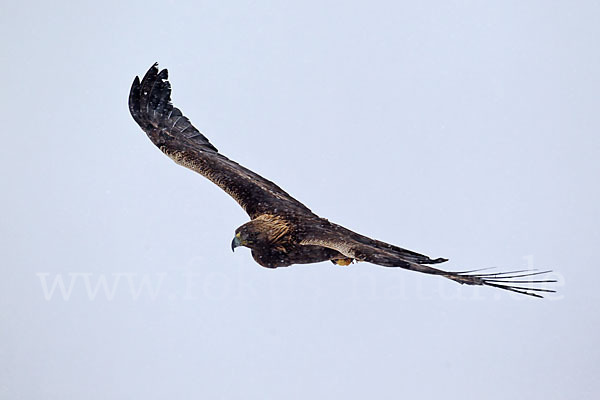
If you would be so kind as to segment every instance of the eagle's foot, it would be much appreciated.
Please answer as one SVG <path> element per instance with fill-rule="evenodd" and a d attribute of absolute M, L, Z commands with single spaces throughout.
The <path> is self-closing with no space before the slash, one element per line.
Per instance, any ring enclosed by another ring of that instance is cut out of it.
<path fill-rule="evenodd" d="M 350 258 L 344 258 L 342 259 L 337 259 L 331 260 L 331 262 L 337 265 L 342 266 L 347 266 L 353 263 L 354 261 L 354 259 Z"/>

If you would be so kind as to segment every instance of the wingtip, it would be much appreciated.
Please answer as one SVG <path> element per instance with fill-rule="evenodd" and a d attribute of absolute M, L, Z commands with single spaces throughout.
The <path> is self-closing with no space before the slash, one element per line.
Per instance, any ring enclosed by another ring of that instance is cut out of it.
<path fill-rule="evenodd" d="M 132 84 L 130 91 L 128 103 L 130 112 L 135 121 L 139 124 L 140 123 L 139 114 L 140 102 L 140 98 L 139 91 L 141 86 L 139 77 L 136 75 Z"/>
<path fill-rule="evenodd" d="M 152 71 L 153 75 L 163 79 L 167 79 L 168 77 L 168 69 L 164 68 L 160 70 L 158 62 L 154 62 L 150 68 L 149 68 L 148 72 Z"/>
<path fill-rule="evenodd" d="M 140 80 L 139 76 L 135 76 L 134 80 L 132 84 L 132 88 L 140 85 Z"/>
<path fill-rule="evenodd" d="M 191 123 L 188 118 L 183 115 L 180 110 L 174 107 L 171 102 L 171 86 L 168 80 L 168 69 L 159 70 L 157 61 L 148 70 L 141 80 L 137 77 L 135 78 L 130 92 L 129 105 L 131 114 L 140 127 L 148 134 L 158 128 L 168 128 L 173 135 L 179 135 L 200 145 L 206 150 L 217 152 L 218 151 Z M 154 143 L 158 145 L 155 139 L 151 137 Z"/>

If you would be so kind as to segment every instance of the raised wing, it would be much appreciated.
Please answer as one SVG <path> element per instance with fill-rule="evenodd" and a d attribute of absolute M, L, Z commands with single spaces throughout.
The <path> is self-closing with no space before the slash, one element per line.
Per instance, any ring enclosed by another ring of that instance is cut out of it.
<path fill-rule="evenodd" d="M 179 109 L 173 106 L 170 99 L 171 87 L 168 81 L 168 72 L 165 68 L 160 73 L 155 63 L 141 81 L 136 77 L 132 85 L 129 98 L 129 108 L 132 116 L 156 146 L 176 162 L 201 174 L 216 184 L 233 197 L 252 218 L 265 213 L 279 213 L 287 211 L 312 214 L 310 210 L 275 184 L 220 154 L 204 135 L 195 128 Z"/>
<path fill-rule="evenodd" d="M 300 244 L 304 245 L 317 245 L 336 250 L 345 256 L 360 261 L 364 261 L 387 267 L 398 267 L 422 273 L 442 276 L 462 284 L 473 285 L 485 285 L 535 297 L 543 297 L 540 293 L 556 291 L 535 286 L 539 284 L 556 282 L 556 280 L 531 278 L 530 277 L 548 273 L 552 271 L 517 271 L 494 273 L 477 273 L 484 270 L 478 270 L 454 272 L 441 270 L 427 265 L 447 261 L 446 259 L 440 258 L 433 260 L 426 256 L 360 235 L 336 224 L 325 225 L 321 224 L 310 230 L 308 230 Z"/>

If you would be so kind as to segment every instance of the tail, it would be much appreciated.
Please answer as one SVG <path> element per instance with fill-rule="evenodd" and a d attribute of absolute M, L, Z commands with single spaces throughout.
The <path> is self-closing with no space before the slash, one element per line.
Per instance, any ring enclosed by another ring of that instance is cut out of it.
<path fill-rule="evenodd" d="M 539 298 L 543 298 L 542 293 L 553 293 L 557 291 L 549 289 L 536 287 L 536 285 L 547 283 L 554 283 L 558 281 L 551 279 L 531 279 L 531 277 L 549 273 L 553 271 L 522 270 L 506 272 L 479 274 L 474 273 L 483 270 L 472 270 L 474 271 L 451 272 L 444 272 L 439 274 L 458 283 L 470 285 L 485 285 L 526 295 Z"/>
<path fill-rule="evenodd" d="M 129 109 L 132 116 L 139 125 L 157 145 L 158 132 L 174 137 L 184 137 L 198 145 L 202 145 L 203 150 L 218 151 L 201 132 L 192 125 L 188 118 L 184 116 L 180 110 L 172 105 L 170 97 L 171 93 L 171 86 L 168 80 L 168 69 L 163 69 L 159 73 L 158 64 L 154 63 L 141 81 L 136 75 L 131 88 L 129 98 Z"/>
<path fill-rule="evenodd" d="M 385 249 L 361 246 L 352 249 L 352 256 L 358 261 L 365 261 L 386 267 L 401 268 L 427 274 L 441 276 L 452 280 L 461 284 L 474 285 L 485 285 L 534 297 L 542 298 L 541 293 L 552 293 L 556 291 L 554 290 L 536 287 L 536 285 L 544 283 L 553 283 L 557 280 L 549 279 L 531 279 L 531 277 L 549 273 L 552 271 L 531 271 L 525 270 L 494 273 L 479 273 L 482 269 L 476 270 L 455 272 L 438 269 L 426 264 L 438 263 L 446 260 L 444 259 L 431 260 L 434 262 L 426 262 L 422 263 L 403 258 Z"/>

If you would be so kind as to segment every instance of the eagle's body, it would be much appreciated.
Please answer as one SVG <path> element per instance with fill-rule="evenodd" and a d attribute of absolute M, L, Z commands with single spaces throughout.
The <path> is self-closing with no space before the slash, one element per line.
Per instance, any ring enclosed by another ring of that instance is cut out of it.
<path fill-rule="evenodd" d="M 492 286 L 541 298 L 536 292 L 548 292 L 552 290 L 529 287 L 531 283 L 551 282 L 550 280 L 518 281 L 513 279 L 539 274 L 519 271 L 506 273 L 484 274 L 474 274 L 439 270 L 428 265 L 448 261 L 443 258 L 432 259 L 427 256 L 361 235 L 318 216 L 275 184 L 222 155 L 189 121 L 170 101 L 171 90 L 166 69 L 159 72 L 155 63 L 141 81 L 136 77 L 131 88 L 129 106 L 132 116 L 158 148 L 176 162 L 201 174 L 216 184 L 236 200 L 252 219 L 237 229 L 232 244 L 232 249 L 239 246 L 249 247 L 256 262 L 264 267 L 275 268 L 298 264 L 314 263 L 328 260 L 340 265 L 347 265 L 354 261 L 364 261 L 387 267 L 399 267 L 429 274 L 440 275 L 463 284 Z M 519 285 L 527 282 L 526 288 Z"/>

